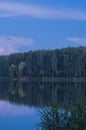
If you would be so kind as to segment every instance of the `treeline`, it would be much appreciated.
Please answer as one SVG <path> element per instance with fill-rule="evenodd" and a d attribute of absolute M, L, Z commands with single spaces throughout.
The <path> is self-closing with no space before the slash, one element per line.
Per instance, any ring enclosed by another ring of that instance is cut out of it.
<path fill-rule="evenodd" d="M 69 47 L 67 48 L 51 50 L 46 50 L 30 51 L 26 53 L 21 53 L 11 54 L 8 56 L 0 56 L 0 76 L 4 76 L 18 77 L 86 77 L 86 47 L 71 48 Z"/>

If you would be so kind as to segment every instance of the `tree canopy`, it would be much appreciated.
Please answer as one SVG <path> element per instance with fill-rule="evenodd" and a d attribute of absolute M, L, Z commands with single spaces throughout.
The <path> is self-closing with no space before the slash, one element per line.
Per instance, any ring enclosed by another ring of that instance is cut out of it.
<path fill-rule="evenodd" d="M 86 77 L 86 47 L 79 47 L 77 48 L 69 47 L 67 48 L 51 50 L 46 50 L 30 51 L 25 53 L 21 53 L 11 54 L 8 56 L 0 56 L 0 76 L 17 76 L 15 77 L 22 75 L 20 76 L 34 77 L 38 77 L 42 76 L 47 77 Z"/>

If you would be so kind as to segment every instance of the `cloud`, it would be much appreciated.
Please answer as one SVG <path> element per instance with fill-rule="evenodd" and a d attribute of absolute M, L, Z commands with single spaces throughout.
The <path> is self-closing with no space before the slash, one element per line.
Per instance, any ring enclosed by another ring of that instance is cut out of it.
<path fill-rule="evenodd" d="M 76 44 L 77 44 L 81 46 L 86 46 L 86 38 L 82 38 L 74 37 L 69 37 L 65 39 L 68 41 Z"/>
<path fill-rule="evenodd" d="M 26 4 L 18 3 L 14 3 L 0 2 L 0 15 L 1 19 L 3 17 L 8 17 L 23 16 L 29 16 L 42 19 L 48 19 L 57 20 L 62 19 L 77 20 L 86 21 L 86 12 L 84 11 L 77 10 L 71 9 L 56 9 L 45 7 L 31 5 L 27 4 L 26 6 Z"/>
<path fill-rule="evenodd" d="M 34 40 L 30 38 L 19 37 L 11 36 L 0 36 L 0 55 L 14 53 L 19 51 L 19 49 L 21 49 L 23 47 L 27 47 L 27 48 L 31 45 L 33 44 Z"/>
<path fill-rule="evenodd" d="M 0 53 L 3 53 L 4 51 L 4 49 L 2 48 L 0 48 Z"/>

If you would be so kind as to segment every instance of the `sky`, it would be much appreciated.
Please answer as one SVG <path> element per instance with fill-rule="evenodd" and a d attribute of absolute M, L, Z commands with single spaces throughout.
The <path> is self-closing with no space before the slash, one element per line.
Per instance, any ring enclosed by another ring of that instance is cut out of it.
<path fill-rule="evenodd" d="M 68 1 L 70 0 L 0 0 L 0 55 L 7 55 L 11 53 L 22 52 L 24 52 L 32 50 L 46 49 L 50 49 L 50 50 L 58 48 L 71 47 L 86 46 L 86 1 L 76 0 Z"/>

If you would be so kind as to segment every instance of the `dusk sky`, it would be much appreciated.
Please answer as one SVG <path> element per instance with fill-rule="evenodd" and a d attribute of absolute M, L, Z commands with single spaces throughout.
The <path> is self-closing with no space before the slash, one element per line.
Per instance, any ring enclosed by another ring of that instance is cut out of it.
<path fill-rule="evenodd" d="M 86 1 L 84 0 L 83 1 L 79 0 L 0 0 L 0 55 L 4 55 L 17 52 L 25 52 L 30 50 L 49 49 L 53 49 L 74 46 L 72 47 L 82 46 L 86 46 Z"/>

